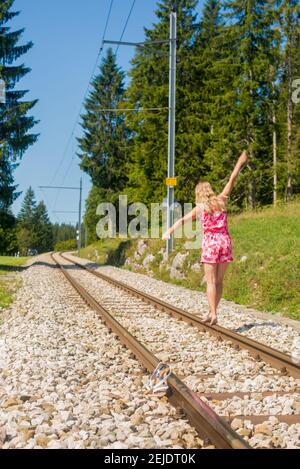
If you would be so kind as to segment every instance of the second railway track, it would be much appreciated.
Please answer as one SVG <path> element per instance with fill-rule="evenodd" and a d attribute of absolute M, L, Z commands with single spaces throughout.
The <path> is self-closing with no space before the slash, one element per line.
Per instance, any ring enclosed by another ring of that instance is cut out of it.
<path fill-rule="evenodd" d="M 286 368 L 288 357 L 281 353 L 276 354 L 276 369 L 265 364 L 257 351 L 250 358 L 248 353 L 227 340 L 220 342 L 214 339 L 208 340 L 207 334 L 198 325 L 198 332 L 192 327 L 158 310 L 152 302 L 153 298 L 146 294 L 143 300 L 131 297 L 142 295 L 142 292 L 134 291 L 121 293 L 119 284 L 117 290 L 115 285 L 108 287 L 107 279 L 102 277 L 98 272 L 82 270 L 82 265 L 75 266 L 74 261 L 64 256 L 64 262 L 65 269 L 72 278 L 80 282 L 81 286 L 88 290 L 91 296 L 104 306 L 109 312 L 145 346 L 151 350 L 159 359 L 169 362 L 173 369 L 198 396 L 207 402 L 212 402 L 217 410 L 225 413 L 225 417 L 231 422 L 235 416 L 244 421 L 249 420 L 256 424 L 266 421 L 273 412 L 263 401 L 274 400 L 275 418 L 279 425 L 292 425 L 297 433 L 300 420 L 296 411 L 278 412 L 278 406 L 284 402 L 299 398 L 299 386 L 297 380 L 287 374 L 296 375 L 297 368 Z M 234 405 L 238 399 L 250 409 L 248 413 L 246 407 L 240 414 Z M 219 367 L 221 361 L 222 372 L 216 372 L 215 361 Z M 278 362 L 279 355 L 284 355 L 284 364 Z M 166 304 L 160 302 L 159 309 L 165 308 Z M 93 277 L 89 277 L 90 273 L 99 278 L 92 281 Z M 122 284 L 122 289 L 127 290 L 129 285 Z M 229 384 L 224 390 L 224 378 Z M 231 406 L 232 410 L 228 414 L 225 409 Z M 216 330 L 213 335 L 220 336 L 220 331 Z M 245 436 L 250 433 L 244 429 Z M 273 357 L 275 351 L 271 348 Z M 196 324 L 186 320 L 194 326 Z M 265 351 L 269 347 L 263 346 Z M 256 405 L 258 410 L 252 408 Z"/>

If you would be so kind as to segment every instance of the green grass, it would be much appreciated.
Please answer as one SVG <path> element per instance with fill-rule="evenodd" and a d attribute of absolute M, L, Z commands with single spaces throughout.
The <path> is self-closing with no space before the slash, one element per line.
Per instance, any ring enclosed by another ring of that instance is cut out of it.
<path fill-rule="evenodd" d="M 24 257 L 19 258 L 4 256 L 0 256 L 0 307 L 4 308 L 5 307 L 9 306 L 12 302 L 17 289 L 19 287 L 20 283 L 13 275 L 19 268 L 21 266 L 26 262 L 28 258 Z"/>
<path fill-rule="evenodd" d="M 223 295 L 228 300 L 260 310 L 279 313 L 286 316 L 300 321 L 300 201 L 288 203 L 288 205 L 282 204 L 275 208 L 271 207 L 229 217 L 229 227 L 233 242 L 233 255 L 235 262 L 231 263 L 226 274 Z M 142 260 L 149 251 L 156 256 L 150 267 L 154 273 L 154 277 L 193 289 L 204 291 L 205 285 L 201 285 L 203 274 L 203 267 L 200 273 L 194 272 L 190 266 L 200 258 L 200 251 L 196 250 L 189 251 L 184 270 L 187 278 L 183 280 L 171 280 L 168 271 L 164 268 L 160 270 L 161 255 L 159 251 L 166 244 L 160 240 L 147 240 L 149 247 L 146 254 L 138 261 L 139 267 L 137 271 L 143 272 Z M 135 251 L 137 241 L 117 240 L 102 240 L 82 250 L 82 257 L 87 257 L 101 264 L 110 264 L 122 266 L 126 257 L 132 257 Z M 184 240 L 175 240 L 175 252 L 170 257 L 171 262 L 177 252 L 185 252 Z M 245 262 L 240 262 L 243 255 L 247 258 Z M 97 249 L 98 258 L 94 255 Z"/>
<path fill-rule="evenodd" d="M 109 239 L 105 240 L 101 240 L 81 250 L 81 257 L 89 259 L 101 265 L 109 264 L 114 265 L 122 266 L 127 258 L 132 253 L 128 250 L 132 245 L 131 241 L 127 240 L 113 239 Z"/>
<path fill-rule="evenodd" d="M 228 299 L 233 299 L 238 303 L 250 305 L 258 309 L 280 312 L 295 319 L 300 319 L 300 242 L 299 231 L 300 203 L 276 209 L 267 209 L 260 213 L 233 218 L 230 224 L 232 236 L 234 243 L 234 258 L 239 259 L 244 255 L 248 257 L 246 263 L 232 263 L 226 283 L 225 294 Z"/>

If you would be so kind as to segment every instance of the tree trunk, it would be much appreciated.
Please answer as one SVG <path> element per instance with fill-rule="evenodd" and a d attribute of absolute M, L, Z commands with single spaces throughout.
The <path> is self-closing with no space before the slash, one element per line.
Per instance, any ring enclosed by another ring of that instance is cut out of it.
<path fill-rule="evenodd" d="M 256 207 L 256 180 L 254 172 L 255 168 L 254 164 L 250 162 L 253 159 L 253 152 L 251 149 L 249 152 L 250 161 L 248 164 L 248 167 L 250 171 L 248 186 L 248 198 L 249 208 L 253 211 Z"/>
<path fill-rule="evenodd" d="M 250 170 L 248 186 L 248 195 L 249 209 L 254 210 L 256 206 L 256 181 L 254 173 L 255 166 L 253 163 L 253 151 L 252 147 L 254 140 L 254 126 L 252 120 L 248 124 L 248 148 L 250 145 L 249 156 L 249 160 L 248 167 Z M 253 73 L 251 67 L 249 73 L 249 78 L 251 85 L 250 90 L 250 94 L 251 100 L 253 103 L 253 89 L 252 85 L 253 81 Z"/>
<path fill-rule="evenodd" d="M 254 210 L 256 206 L 256 181 L 254 175 L 252 175 L 254 174 L 250 175 L 250 178 L 248 186 L 248 194 L 249 208 L 252 210 Z"/>
<path fill-rule="evenodd" d="M 273 114 L 272 118 L 273 124 L 273 205 L 276 206 L 277 202 L 277 142 L 276 121 L 276 116 L 274 108 L 273 110 Z"/>
<path fill-rule="evenodd" d="M 293 114 L 292 91 L 292 74 L 291 55 L 289 51 L 288 58 L 288 91 L 287 114 L 287 182 L 286 187 L 285 200 L 287 201 L 291 198 L 292 194 L 292 134 Z"/>

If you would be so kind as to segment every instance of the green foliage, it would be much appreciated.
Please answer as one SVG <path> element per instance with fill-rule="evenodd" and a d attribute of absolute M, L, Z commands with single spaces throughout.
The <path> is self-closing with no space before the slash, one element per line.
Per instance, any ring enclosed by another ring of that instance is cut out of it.
<path fill-rule="evenodd" d="M 208 169 L 207 177 L 220 191 L 228 175 L 228 168 L 232 167 L 239 151 L 244 147 L 248 149 L 250 157 L 247 169 L 241 177 L 237 189 L 238 196 L 235 202 L 240 206 L 248 202 L 250 208 L 254 208 L 258 200 L 262 203 L 270 203 L 272 199 L 272 126 L 271 121 L 274 96 L 273 83 L 277 77 L 272 70 L 279 62 L 279 35 L 275 28 L 277 18 L 274 9 L 274 2 L 269 0 L 230 0 L 225 3 L 223 11 L 227 24 L 223 23 L 213 43 L 207 43 L 213 53 L 210 65 L 205 71 L 208 78 L 206 91 L 208 98 L 207 106 L 211 119 L 211 141 L 205 155 L 205 162 Z M 211 54 L 207 51 L 206 56 Z"/>
<path fill-rule="evenodd" d="M 17 280 L 12 277 L 12 273 L 26 262 L 27 258 L 16 257 L 0 256 L 0 309 L 8 306 L 12 303 L 17 287 L 21 284 Z M 9 273 L 9 277 L 5 277 L 7 273 Z"/>
<path fill-rule="evenodd" d="M 291 197 L 293 192 L 299 192 L 300 186 L 300 112 L 299 105 L 295 104 L 292 98 L 293 88 L 292 84 L 294 79 L 299 79 L 300 75 L 300 56 L 299 52 L 300 44 L 300 6 L 298 0 L 283 0 L 280 2 L 279 15 L 279 25 L 282 39 L 281 70 L 282 78 L 280 84 L 280 96 L 278 108 L 278 120 L 282 138 L 280 141 L 280 160 L 281 164 L 280 179 L 280 184 L 287 200 Z"/>
<path fill-rule="evenodd" d="M 166 108 L 159 111 L 144 111 L 128 114 L 127 121 L 133 135 L 129 181 L 126 190 L 131 201 L 148 203 L 153 202 L 161 202 L 165 196 L 165 189 L 164 182 L 167 172 L 168 134 L 168 108 L 169 70 L 168 45 L 150 45 L 146 48 L 138 49 L 132 62 L 132 68 L 130 72 L 131 82 L 127 92 L 128 108 Z M 196 25 L 195 0 L 183 0 L 178 3 L 178 51 L 176 141 L 176 172 L 178 176 L 178 185 L 176 189 L 176 198 L 180 201 L 192 201 L 194 197 L 194 187 L 199 178 L 203 174 L 202 161 L 203 156 L 202 147 L 202 130 L 199 117 L 195 112 L 197 107 L 192 80 L 192 63 L 195 55 L 193 45 L 196 32 Z M 151 29 L 145 29 L 145 42 L 164 40 L 169 38 L 169 14 L 173 2 L 165 0 L 158 3 L 157 15 L 158 21 Z"/>
<path fill-rule="evenodd" d="M 108 264 L 110 265 L 121 266 L 124 264 L 126 258 L 135 251 L 130 252 L 131 246 L 134 250 L 135 243 L 130 240 L 123 240 L 118 238 L 116 239 L 111 239 L 101 240 L 93 243 L 85 248 L 81 249 L 81 257 L 90 259 L 98 263 L 103 265 Z"/>
<path fill-rule="evenodd" d="M 50 251 L 53 249 L 53 235 L 52 226 L 50 222 L 45 204 L 41 201 L 37 206 L 34 193 L 31 186 L 26 193 L 22 205 L 21 210 L 18 217 L 17 232 L 18 246 L 21 254 L 26 255 L 30 249 L 34 249 L 39 253 Z"/>
<path fill-rule="evenodd" d="M 91 92 L 85 103 L 85 113 L 82 117 L 82 127 L 84 131 L 84 136 L 78 139 L 80 150 L 81 168 L 91 177 L 93 184 L 104 192 L 107 201 L 115 202 L 117 194 L 124 188 L 127 181 L 127 175 L 126 166 L 128 155 L 128 130 L 125 124 L 124 113 L 112 110 L 120 107 L 124 97 L 124 74 L 118 67 L 112 49 L 109 49 L 100 67 L 100 72 L 93 81 Z"/>
<path fill-rule="evenodd" d="M 25 195 L 18 218 L 18 226 L 17 233 L 18 243 L 19 249 L 22 255 L 27 255 L 29 249 L 35 249 L 36 239 L 36 232 L 34 224 L 36 206 L 36 202 L 34 192 L 30 186 Z"/>
<path fill-rule="evenodd" d="M 206 0 L 199 18 L 196 13 L 199 2 L 195 0 L 176 1 L 178 34 L 177 47 L 176 141 L 175 170 L 178 182 L 175 191 L 175 199 L 180 202 L 194 202 L 194 187 L 199 180 L 209 180 L 217 193 L 222 190 L 241 150 L 247 148 L 250 159 L 240 175 L 230 202 L 229 210 L 233 212 L 260 207 L 272 203 L 274 196 L 274 175 L 277 177 L 277 200 L 287 198 L 288 192 L 296 194 L 300 191 L 300 105 L 292 102 L 293 80 L 300 77 L 300 8 L 298 0 Z M 160 0 L 157 7 L 155 24 L 145 30 L 146 46 L 136 50 L 129 73 L 130 81 L 125 91 L 122 72 L 118 69 L 115 56 L 109 51 L 94 82 L 94 88 L 87 101 L 83 123 L 84 137 L 79 140 L 81 148 L 81 166 L 92 178 L 93 186 L 87 201 L 85 220 L 88 230 L 88 242 L 96 241 L 96 207 L 101 202 L 116 202 L 120 193 L 126 193 L 130 202 L 161 203 L 166 195 L 165 178 L 167 174 L 168 136 L 169 45 L 152 43 L 169 39 L 169 14 L 175 1 Z M 113 107 L 138 109 L 138 112 L 115 113 L 99 112 Z M 289 179 L 291 188 L 287 189 Z"/>
<path fill-rule="evenodd" d="M 53 235 L 52 226 L 48 216 L 47 209 L 44 202 L 40 202 L 37 206 L 35 211 L 34 222 L 34 227 L 36 235 L 36 242 L 35 247 L 39 253 L 51 251 L 53 248 Z"/>
<path fill-rule="evenodd" d="M 76 238 L 76 227 L 70 224 L 60 223 L 62 224 L 56 223 L 52 226 L 54 242 L 55 244 L 60 241 L 65 241 L 72 240 Z"/>
<path fill-rule="evenodd" d="M 8 211 L 0 211 L 0 253 L 5 254 L 15 254 L 18 250 L 16 232 L 16 221 L 14 216 Z"/>
<path fill-rule="evenodd" d="M 85 226 L 87 230 L 87 240 L 88 244 L 90 244 L 97 240 L 96 226 L 98 219 L 96 214 L 97 206 L 102 202 L 106 202 L 105 196 L 105 192 L 103 189 L 93 186 L 90 192 L 86 201 L 86 209 L 84 219 Z"/>
<path fill-rule="evenodd" d="M 300 320 L 300 302 L 299 279 L 300 257 L 299 219 L 300 215 L 300 201 L 286 204 L 281 203 L 277 208 L 270 207 L 229 217 L 229 226 L 233 241 L 233 256 L 235 260 L 229 267 L 225 277 L 224 292 L 225 299 L 261 310 L 280 313 L 285 316 Z M 145 240 L 149 248 L 139 260 L 135 258 L 138 240 L 130 240 L 126 242 L 119 239 L 99 241 L 82 250 L 81 256 L 102 264 L 111 263 L 118 266 L 123 264 L 119 261 L 129 258 L 135 265 L 134 270 L 143 273 L 149 274 L 143 266 L 143 258 L 150 253 L 155 257 L 150 266 L 153 272 L 154 277 L 166 281 L 204 292 L 206 287 L 203 282 L 204 272 L 202 267 L 200 272 L 196 272 L 191 268 L 194 263 L 199 262 L 200 254 L 199 249 L 186 251 L 185 246 L 186 239 L 175 239 L 175 249 L 169 258 L 169 267 L 178 252 L 188 252 L 183 272 L 186 277 L 183 281 L 170 278 L 170 271 L 161 263 L 162 259 L 161 250 L 165 244 L 162 240 Z"/>
<path fill-rule="evenodd" d="M 29 133 L 32 128 L 36 123 L 33 117 L 28 116 L 28 112 L 33 108 L 37 101 L 30 101 L 22 100 L 28 91 L 25 90 L 15 89 L 18 82 L 29 73 L 30 69 L 24 65 L 18 65 L 14 63 L 30 50 L 33 44 L 30 42 L 24 45 L 18 44 L 24 30 L 11 31 L 7 23 L 20 13 L 11 11 L 14 0 L 2 0 L 0 5 L 0 78 L 5 82 L 6 90 L 6 103 L 0 103 L 0 210 L 7 210 L 18 195 L 15 191 L 16 187 L 14 183 L 13 173 L 24 153 L 37 139 L 37 135 Z"/>
<path fill-rule="evenodd" d="M 29 112 L 37 102 L 23 99 L 27 92 L 26 90 L 16 89 L 18 82 L 31 70 L 23 64 L 15 64 L 32 46 L 31 42 L 24 45 L 18 44 L 25 29 L 11 31 L 8 22 L 20 13 L 11 11 L 14 0 L 2 0 L 0 4 L 0 78 L 5 84 L 6 103 L 0 103 L 0 253 L 13 253 L 17 251 L 16 221 L 10 211 L 10 207 L 19 194 L 14 183 L 14 172 L 25 152 L 37 139 L 37 135 L 31 134 L 30 130 L 36 123 L 33 117 L 27 116 Z"/>
<path fill-rule="evenodd" d="M 54 250 L 58 252 L 65 251 L 71 251 L 77 249 L 77 243 L 76 239 L 67 239 L 69 240 L 60 241 L 56 242 L 54 249 Z"/>

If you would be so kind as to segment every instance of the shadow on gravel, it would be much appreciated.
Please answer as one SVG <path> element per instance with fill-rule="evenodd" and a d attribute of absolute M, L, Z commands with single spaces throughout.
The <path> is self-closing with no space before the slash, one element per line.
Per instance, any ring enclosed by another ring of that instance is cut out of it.
<path fill-rule="evenodd" d="M 90 269 L 94 270 L 102 266 L 100 265 L 102 264 L 96 264 L 98 263 L 89 262 L 91 263 L 84 264 L 84 266 Z"/>
<path fill-rule="evenodd" d="M 30 267 L 41 266 L 50 267 L 48 268 L 57 269 L 60 267 L 58 265 L 49 263 L 47 262 L 38 261 L 33 263 L 29 266 L 21 268 L 21 270 L 24 270 Z M 82 270 L 81 267 L 75 266 L 77 265 L 64 264 L 63 260 L 61 263 L 61 265 L 67 270 Z M 94 269 L 99 267 L 99 265 L 94 263 L 89 263 L 88 266 L 89 268 Z M 16 269 L 10 269 L 13 270 L 18 270 Z"/>
<path fill-rule="evenodd" d="M 38 261 L 31 264 L 31 265 L 25 268 L 26 269 L 30 267 L 39 266 L 44 266 L 56 269 L 57 268 L 59 267 L 56 265 L 45 262 Z"/>
<path fill-rule="evenodd" d="M 0 265 L 0 269 L 1 271 L 10 272 L 21 272 L 25 270 L 27 270 L 28 266 L 14 266 L 2 264 Z"/>
<path fill-rule="evenodd" d="M 233 329 L 233 332 L 240 333 L 246 332 L 252 329 L 252 328 L 263 327 L 267 326 L 277 328 L 275 327 L 280 327 L 280 324 L 273 322 L 264 322 L 262 323 L 254 323 L 246 324 L 236 329 Z"/>

